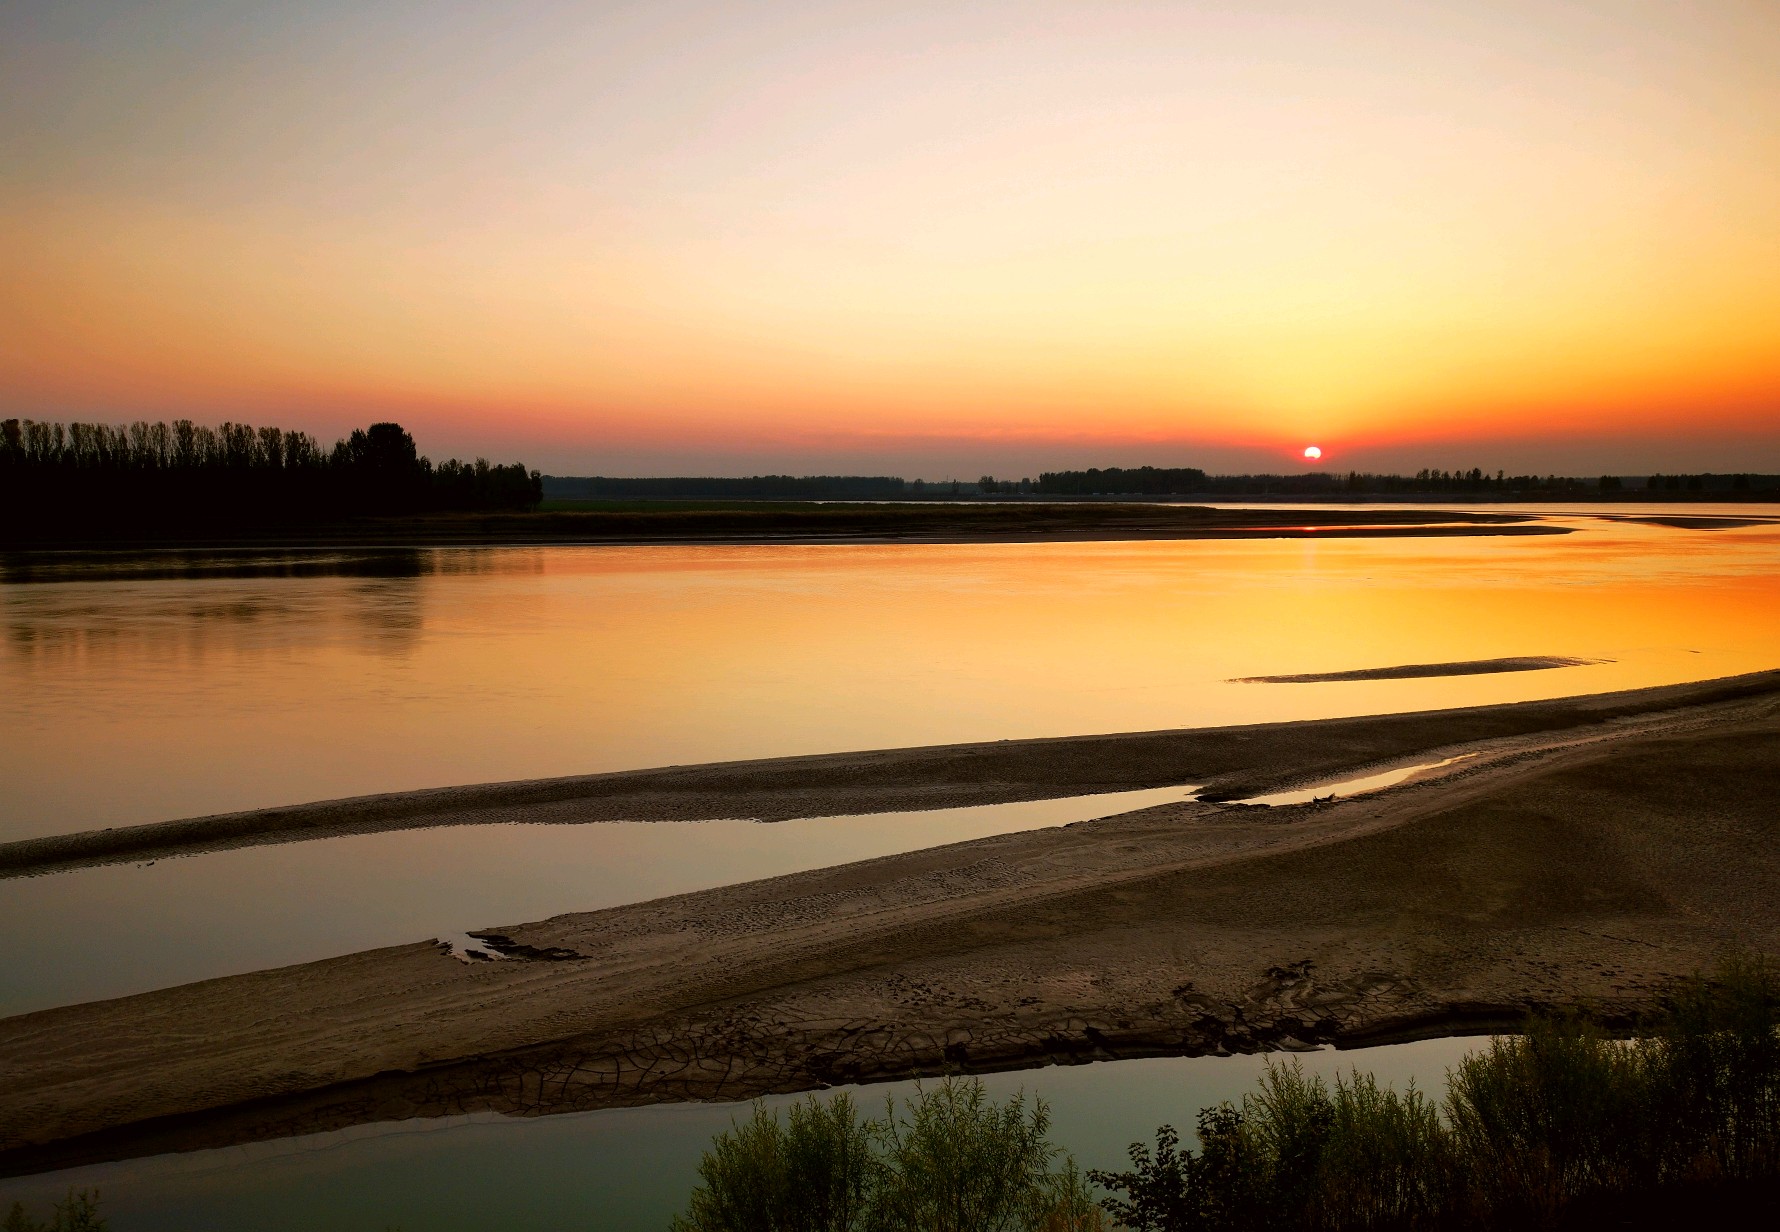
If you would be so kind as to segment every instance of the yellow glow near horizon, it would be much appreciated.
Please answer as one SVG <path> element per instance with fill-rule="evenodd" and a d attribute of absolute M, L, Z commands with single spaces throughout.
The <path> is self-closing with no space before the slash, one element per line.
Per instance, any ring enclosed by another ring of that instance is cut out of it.
<path fill-rule="evenodd" d="M 191 30 L 157 26 L 152 15 L 82 24 L 79 7 L 26 4 L 8 19 L 0 113 L 15 131 L 0 166 L 0 412 L 126 418 L 143 413 L 314 415 L 330 423 L 390 413 L 449 438 L 596 456 L 614 449 L 903 457 L 937 442 L 1095 462 L 1109 446 L 1292 456 L 1307 436 L 1341 440 L 1345 458 L 1405 443 L 1737 441 L 1780 469 L 1780 75 L 1780 10 L 1761 4 L 1406 5 L 1380 0 L 1343 9 L 1286 2 L 1237 10 L 1149 5 L 840 6 L 825 15 L 781 6 L 546 6 L 499 24 L 474 6 L 372 5 L 351 16 L 195 7 Z"/>

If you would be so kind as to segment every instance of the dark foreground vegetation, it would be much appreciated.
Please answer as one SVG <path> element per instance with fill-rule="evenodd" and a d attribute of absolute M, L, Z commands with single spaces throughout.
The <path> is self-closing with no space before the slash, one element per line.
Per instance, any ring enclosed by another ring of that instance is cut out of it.
<path fill-rule="evenodd" d="M 541 501 L 541 477 L 520 464 L 490 465 L 487 461 L 431 463 L 399 424 L 380 423 L 355 431 L 326 450 L 308 433 L 230 423 L 213 428 L 186 421 L 116 425 L 0 420 L 0 514 L 9 540 L 239 532 L 243 528 L 303 525 L 369 515 L 530 509 Z"/>
<path fill-rule="evenodd" d="M 985 1232 L 1091 1232 L 1107 1225 L 1077 1167 L 1048 1142 L 1049 1114 L 1042 1101 L 1028 1109 L 1019 1095 L 1003 1107 L 988 1100 L 980 1080 L 949 1078 L 900 1106 L 890 1100 L 881 1119 L 862 1118 L 855 1103 L 844 1092 L 824 1102 L 811 1097 L 790 1107 L 786 1124 L 757 1105 L 752 1119 L 719 1136 L 700 1164 L 701 1184 L 693 1191 L 687 1213 L 672 1222 L 673 1232 Z"/>
<path fill-rule="evenodd" d="M 46 1223 L 32 1218 L 20 1203 L 14 1203 L 0 1228 L 0 1232 L 105 1232 L 108 1223 L 99 1213 L 98 1194 L 82 1191 L 78 1194 L 71 1191 L 65 1201 L 55 1204 Z"/>
<path fill-rule="evenodd" d="M 1172 1126 L 1159 1129 L 1154 1148 L 1133 1144 L 1130 1170 L 1087 1174 L 1106 1196 L 1090 1201 L 1071 1160 L 1057 1166 L 1043 1104 L 995 1106 L 975 1079 L 951 1079 L 877 1120 L 862 1120 L 847 1095 L 795 1105 L 785 1125 L 763 1111 L 716 1140 L 677 1232 L 1082 1231 L 1116 1226 L 1146 1232 L 1323 1232 L 1402 1230 L 1664 1228 L 1711 1219 L 1720 1226 L 1765 1225 L 1780 1208 L 1780 984 L 1766 967 L 1743 963 L 1681 989 L 1656 1031 L 1632 1042 L 1610 1039 L 1579 1019 L 1539 1019 L 1521 1036 L 1499 1038 L 1448 1073 L 1446 1099 L 1386 1088 L 1358 1071 L 1330 1087 L 1293 1063 L 1269 1066 L 1258 1091 L 1200 1114 L 1197 1151 L 1182 1148 Z"/>

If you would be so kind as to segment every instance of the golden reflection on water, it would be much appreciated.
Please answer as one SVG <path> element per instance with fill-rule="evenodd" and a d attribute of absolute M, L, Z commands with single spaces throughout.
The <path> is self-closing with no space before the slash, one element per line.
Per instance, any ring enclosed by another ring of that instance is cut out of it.
<path fill-rule="evenodd" d="M 1666 683 L 1780 666 L 1780 527 L 1696 531 L 1579 519 L 1575 535 L 1536 538 L 1350 539 L 1061 544 L 443 549 L 410 553 L 410 566 L 216 571 L 198 562 L 156 575 L 0 584 L 0 777 L 0 836 L 11 837 L 384 790 L 840 749 L 1266 721 L 1495 702 Z M 1530 655 L 1612 659 L 1610 664 L 1494 676 L 1299 685 L 1230 684 L 1232 677 Z"/>

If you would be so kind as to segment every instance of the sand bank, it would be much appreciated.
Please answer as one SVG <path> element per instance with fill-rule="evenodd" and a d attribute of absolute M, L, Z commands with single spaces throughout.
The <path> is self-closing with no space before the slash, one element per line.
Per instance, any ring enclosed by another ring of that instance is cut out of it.
<path fill-rule="evenodd" d="M 1585 1006 L 1617 1023 L 1647 1012 L 1670 980 L 1709 966 L 1726 945 L 1780 952 L 1780 672 L 1694 686 L 1409 716 L 897 752 L 686 770 L 697 789 L 636 797 L 683 801 L 751 783 L 758 804 L 778 793 L 877 796 L 966 790 L 975 775 L 1001 775 L 1001 791 L 1072 778 L 1139 786 L 1146 774 L 1184 781 L 1215 760 L 1231 795 L 1412 759 L 1471 754 L 1443 775 L 1331 804 L 1270 809 L 1191 802 L 596 912 L 483 930 L 515 960 L 464 964 L 428 942 L 0 1020 L 0 1171 L 19 1173 L 80 1161 L 267 1138 L 373 1121 L 491 1109 L 522 1115 L 683 1099 L 725 1099 L 956 1067 L 994 1069 L 1120 1056 L 1213 1052 L 1322 1041 L 1350 1044 L 1507 1025 L 1532 1006 Z"/>
<path fill-rule="evenodd" d="M 1397 666 L 1340 671 L 1235 678 L 1230 683 L 1315 683 L 1423 678 L 1530 671 L 1600 664 L 1609 660 L 1552 656 L 1531 656 Z"/>

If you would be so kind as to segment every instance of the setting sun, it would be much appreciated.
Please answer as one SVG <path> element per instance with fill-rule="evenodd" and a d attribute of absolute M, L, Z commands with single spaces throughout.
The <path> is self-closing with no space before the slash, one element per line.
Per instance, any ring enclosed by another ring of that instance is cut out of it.
<path fill-rule="evenodd" d="M 1311 445 L 1305 448 L 1302 455 L 1305 460 L 1310 461 L 1317 461 L 1321 459 L 1323 452 L 1319 446 Z"/>

